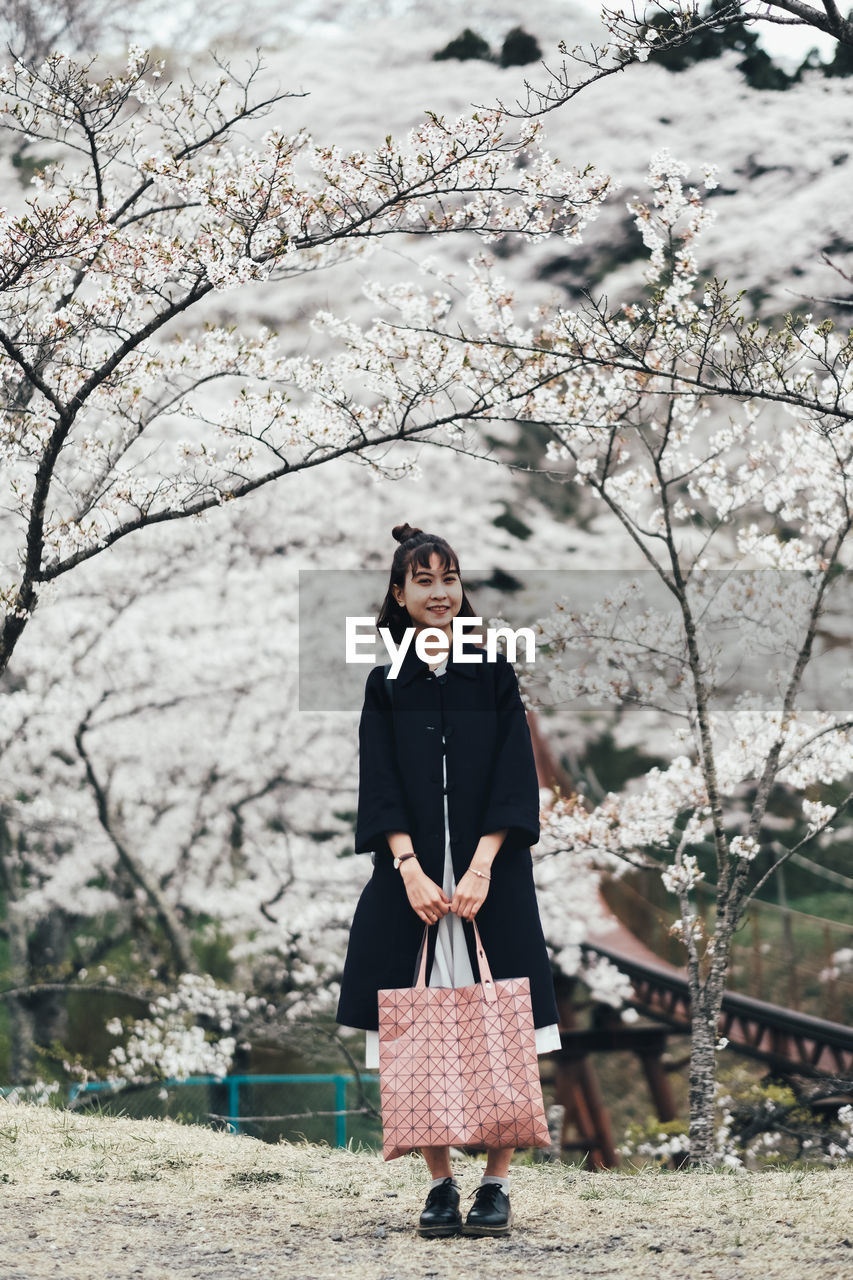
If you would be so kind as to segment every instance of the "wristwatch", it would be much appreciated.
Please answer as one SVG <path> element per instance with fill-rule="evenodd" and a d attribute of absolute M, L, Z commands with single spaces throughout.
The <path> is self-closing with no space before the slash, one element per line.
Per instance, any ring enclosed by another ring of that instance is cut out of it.
<path fill-rule="evenodd" d="M 416 853 L 413 851 L 399 856 L 395 856 L 393 864 L 395 869 L 399 869 L 401 863 L 410 858 L 417 857 Z"/>

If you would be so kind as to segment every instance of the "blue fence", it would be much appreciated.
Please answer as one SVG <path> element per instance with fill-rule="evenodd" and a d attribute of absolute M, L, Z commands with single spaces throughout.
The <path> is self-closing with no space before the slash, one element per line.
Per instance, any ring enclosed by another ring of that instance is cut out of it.
<path fill-rule="evenodd" d="M 247 1132 L 270 1141 L 289 1135 L 317 1136 L 317 1130 L 331 1130 L 334 1146 L 345 1147 L 350 1136 L 355 1136 L 370 1145 L 381 1142 L 379 1122 L 362 1107 L 351 1105 L 357 1079 L 354 1075 L 322 1074 L 271 1074 L 216 1076 L 207 1075 L 191 1076 L 184 1079 L 168 1079 L 143 1089 L 123 1088 L 102 1081 L 70 1086 L 69 1103 L 79 1106 L 85 1095 L 96 1095 L 104 1110 L 118 1109 L 135 1117 L 161 1117 L 175 1114 L 204 1123 L 216 1122 L 234 1133 Z M 378 1108 L 378 1074 L 363 1074 L 358 1078 L 374 1106 Z M 331 1106 L 304 1106 L 305 1101 L 318 1100 L 314 1086 L 323 1086 Z M 353 1135 L 349 1117 L 358 1117 Z"/>

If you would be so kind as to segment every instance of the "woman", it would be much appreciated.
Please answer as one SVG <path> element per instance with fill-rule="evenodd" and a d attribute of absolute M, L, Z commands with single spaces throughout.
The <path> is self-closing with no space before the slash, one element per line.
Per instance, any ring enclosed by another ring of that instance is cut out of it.
<path fill-rule="evenodd" d="M 472 922 L 475 917 L 494 978 L 529 977 L 538 1053 L 560 1048 L 552 975 L 536 903 L 530 848 L 539 838 L 538 784 L 528 726 L 514 670 L 503 655 L 487 663 L 457 663 L 451 656 L 425 663 L 417 656 L 413 639 L 395 679 L 389 683 L 382 667 L 374 667 L 368 676 L 359 731 L 360 757 L 356 852 L 372 852 L 375 869 L 358 902 L 352 924 L 337 1013 L 338 1023 L 367 1030 L 366 1067 L 378 1067 L 378 989 L 414 986 L 425 924 L 439 924 L 428 932 L 427 966 L 430 986 L 464 986 L 478 981 Z M 387 626 L 398 644 L 407 628 L 438 628 L 451 639 L 454 616 L 476 616 L 462 586 L 458 558 L 444 539 L 403 524 L 392 531 L 399 545 L 393 558 L 388 590 L 376 625 Z M 447 1147 L 422 1147 L 433 1180 L 417 1228 L 422 1236 L 509 1234 L 511 1219 L 508 1173 L 513 1149 L 488 1149 L 485 1173 L 464 1225 Z M 476 652 L 469 639 L 465 652 Z"/>

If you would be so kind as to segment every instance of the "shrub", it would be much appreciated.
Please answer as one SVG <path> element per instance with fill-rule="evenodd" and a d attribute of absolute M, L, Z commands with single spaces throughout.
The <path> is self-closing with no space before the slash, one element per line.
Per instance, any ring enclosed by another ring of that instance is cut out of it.
<path fill-rule="evenodd" d="M 520 27 L 515 27 L 507 35 L 503 43 L 499 60 L 502 67 L 519 66 L 542 60 L 542 51 L 535 37 L 526 32 Z"/>
<path fill-rule="evenodd" d="M 853 49 L 851 45 L 839 42 L 836 46 L 832 60 L 827 63 L 823 62 L 817 49 L 811 49 L 798 70 L 797 75 L 798 80 L 803 71 L 813 68 L 821 70 L 826 77 L 844 77 L 853 75 Z M 847 22 L 853 22 L 853 9 L 847 11 Z"/>
<path fill-rule="evenodd" d="M 756 1169 L 796 1164 L 800 1167 L 837 1166 L 853 1160 L 853 1107 L 848 1103 L 847 1082 L 838 1078 L 822 1081 L 776 1078 L 769 1072 L 759 1079 L 754 1078 L 754 1065 L 737 1061 L 721 1071 L 727 1081 L 718 1080 L 715 1092 L 715 1136 L 716 1158 L 722 1166 Z M 689 1138 L 686 1121 L 679 1119 L 664 1123 L 651 1116 L 643 1124 L 630 1124 L 619 1152 L 626 1158 L 642 1157 L 660 1165 L 679 1163 L 689 1155 Z"/>
<path fill-rule="evenodd" d="M 785 90 L 796 80 L 774 63 L 767 53 L 758 46 L 759 37 L 742 22 L 734 22 L 720 29 L 701 29 L 683 45 L 650 53 L 648 62 L 656 62 L 674 72 L 682 71 L 699 61 L 719 57 L 726 50 L 732 49 L 745 55 L 737 65 L 750 86 L 757 89 Z M 671 15 L 658 10 L 649 17 L 649 25 L 663 32 L 665 36 L 672 33 Z M 710 0 L 710 4 L 696 22 L 713 16 L 715 12 L 726 5 L 727 0 Z"/>
<path fill-rule="evenodd" d="M 452 40 L 441 50 L 433 54 L 433 60 L 446 60 L 450 59 L 467 60 L 481 60 L 492 61 L 492 55 L 488 43 L 471 29 L 466 27 L 461 34 Z"/>

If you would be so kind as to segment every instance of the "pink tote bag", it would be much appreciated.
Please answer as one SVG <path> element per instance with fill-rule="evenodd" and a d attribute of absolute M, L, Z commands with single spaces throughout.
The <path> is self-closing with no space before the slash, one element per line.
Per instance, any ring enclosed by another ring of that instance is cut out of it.
<path fill-rule="evenodd" d="M 427 925 L 416 987 L 379 990 L 379 1063 L 384 1159 L 389 1160 L 422 1146 L 550 1147 L 551 1139 L 544 1113 L 528 977 L 493 981 L 477 926 L 474 921 L 480 983 L 462 987 L 430 987 L 426 986 Z"/>

